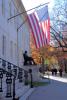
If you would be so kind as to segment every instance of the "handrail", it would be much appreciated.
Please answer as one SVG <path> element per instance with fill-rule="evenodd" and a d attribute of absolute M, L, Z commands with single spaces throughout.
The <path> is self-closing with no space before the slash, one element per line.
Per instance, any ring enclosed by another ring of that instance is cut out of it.
<path fill-rule="evenodd" d="M 5 71 L 5 72 L 10 74 L 11 75 L 15 77 L 15 75 L 10 72 L 5 70 L 6 69 L 0 68 L 1 70 Z"/>
<path fill-rule="evenodd" d="M 29 72 L 30 76 L 32 78 L 32 71 L 29 70 L 28 71 L 20 67 L 15 65 L 16 64 L 10 63 L 9 61 L 4 60 L 4 59 L 0 58 L 0 63 L 5 65 L 1 65 L 4 66 L 4 67 L 1 67 L 0 70 L 1 70 L 6 73 L 5 74 L 8 74 L 6 76 L 7 77 L 6 82 L 7 84 L 8 85 L 8 81 L 10 85 L 12 82 L 11 81 L 13 80 L 13 100 L 15 100 L 15 80 L 16 80 L 16 75 L 12 73 L 12 69 L 14 69 L 14 66 L 15 66 L 15 68 L 19 68 L 17 70 L 19 69 L 19 70 L 21 70 L 18 74 L 19 76 L 19 73 L 22 74 L 22 71 L 24 71 L 24 77 L 25 77 L 25 85 L 28 85 L 28 82 L 27 82 L 28 80 L 27 80 L 28 75 L 27 75 Z M 11 96 L 11 94 L 9 95 L 8 91 L 7 91 L 7 94 L 6 97 L 8 97 Z M 34 87 L 32 86 L 32 79 L 31 79 L 31 84 L 30 84 L 30 87 Z M 18 76 L 19 77 L 19 82 L 22 81 L 20 78 L 22 78 L 21 76 L 20 77 Z M 3 61 L 5 62 L 5 64 L 3 63 Z M 4 69 L 4 67 L 8 69 Z M 14 77 L 11 79 L 12 76 Z M 3 77 L 2 78 L 0 78 L 2 80 Z M 11 65 L 13 65 L 11 66 Z M 8 68 L 8 67 L 10 67 Z M 7 70 L 9 70 L 7 71 Z M 8 77 L 10 77 L 8 78 Z M 5 66 L 6 66 L 6 67 Z M 13 67 L 13 68 L 12 67 Z M 11 69 L 12 68 L 12 69 Z M 22 70 L 21 69 L 22 69 Z M 3 73 L 4 74 L 4 73 Z M 1 75 L 1 74 L 0 74 Z M 8 87 L 8 86 L 7 86 Z"/>
<path fill-rule="evenodd" d="M 6 62 L 11 64 L 12 65 L 18 67 L 16 68 L 20 68 L 25 71 L 29 73 L 28 71 L 12 63 L 8 61 L 3 59 L 4 58 L 0 58 L 0 59 L 5 61 Z"/>
<path fill-rule="evenodd" d="M 15 100 L 15 75 L 8 71 L 6 71 L 5 69 L 2 68 L 0 68 L 2 71 L 5 71 L 7 75 L 9 72 L 11 78 L 11 76 L 13 76 L 13 100 Z M 6 97 L 10 97 L 8 96 L 9 93 L 7 93 Z M 6 80 L 7 83 L 7 80 Z M 3 78 L 3 77 L 1 79 Z M 1 83 L 1 84 L 3 84 Z M 8 77 L 8 76 L 7 77 Z M 9 80 L 9 79 L 8 80 Z M 2 81 L 1 82 L 2 82 Z"/>

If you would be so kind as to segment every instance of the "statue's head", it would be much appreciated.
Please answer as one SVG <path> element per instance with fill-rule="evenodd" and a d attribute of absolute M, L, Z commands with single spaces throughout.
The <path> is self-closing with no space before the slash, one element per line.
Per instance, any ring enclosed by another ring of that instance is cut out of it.
<path fill-rule="evenodd" d="M 27 51 L 24 52 L 27 53 Z"/>

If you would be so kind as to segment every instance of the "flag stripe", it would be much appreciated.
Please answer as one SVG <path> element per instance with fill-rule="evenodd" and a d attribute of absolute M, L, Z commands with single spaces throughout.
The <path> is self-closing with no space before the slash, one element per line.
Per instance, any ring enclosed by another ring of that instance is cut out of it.
<path fill-rule="evenodd" d="M 43 47 L 46 43 L 46 36 L 45 36 L 42 26 L 43 28 L 42 24 L 42 22 L 40 25 L 41 27 L 43 39 Z"/>
<path fill-rule="evenodd" d="M 39 33 L 38 34 L 40 38 L 41 39 L 39 39 L 42 47 L 43 44 L 43 39 L 40 26 L 38 21 L 36 17 L 35 18 L 38 28 Z M 35 13 L 35 15 L 36 15 L 36 14 Z"/>
<path fill-rule="evenodd" d="M 34 14 L 31 16 L 31 18 L 34 28 L 35 32 L 33 34 L 35 33 L 36 34 L 35 38 L 37 39 L 37 46 L 40 47 L 40 43 L 38 33 L 37 27 Z"/>
<path fill-rule="evenodd" d="M 49 21 L 47 19 L 46 21 L 42 23 L 42 27 L 46 40 L 45 41 L 47 45 L 49 41 L 48 42 L 48 38 L 49 34 L 48 31 L 49 27 L 48 29 L 49 25 Z"/>
<path fill-rule="evenodd" d="M 46 26 L 45 22 L 42 22 L 42 28 L 44 36 L 45 41 L 45 45 L 47 43 L 46 40 L 46 34 L 45 29 L 46 31 L 46 27 L 45 24 Z"/>
<path fill-rule="evenodd" d="M 48 17 L 48 42 L 50 42 L 50 19 Z"/>
<path fill-rule="evenodd" d="M 37 16 L 33 15 L 33 22 L 35 27 L 37 38 L 38 36 L 38 44 L 40 48 L 41 43 L 39 30 L 38 25 L 39 27 L 38 21 L 37 23 L 36 17 Z"/>
<path fill-rule="evenodd" d="M 37 43 L 38 45 L 37 40 L 35 37 L 37 37 L 35 35 L 37 34 L 34 34 L 34 30 L 35 31 L 32 23 L 31 16 L 30 14 L 28 17 L 29 24 L 31 28 L 31 32 L 33 36 L 36 48 L 38 48 Z"/>
<path fill-rule="evenodd" d="M 31 14 L 28 15 L 28 20 L 30 24 L 31 29 L 34 39 L 36 47 L 37 48 L 42 47 L 46 44 L 49 44 L 50 38 L 50 20 L 48 14 L 48 8 L 46 5 L 45 7 L 40 9 L 36 11 Z M 44 15 L 44 13 L 45 13 L 45 14 Z"/>

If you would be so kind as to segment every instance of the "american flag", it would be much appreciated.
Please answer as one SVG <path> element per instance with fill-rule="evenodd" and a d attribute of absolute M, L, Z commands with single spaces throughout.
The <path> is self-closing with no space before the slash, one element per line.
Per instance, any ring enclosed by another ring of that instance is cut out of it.
<path fill-rule="evenodd" d="M 33 37 L 35 42 L 36 48 L 39 48 L 45 46 L 47 44 L 49 44 L 50 38 L 50 21 L 48 13 L 48 6 L 44 6 L 46 7 L 42 7 L 37 10 L 36 9 L 33 13 L 29 14 L 28 15 L 28 19 L 30 24 L 31 30 L 32 35 L 33 33 Z"/>

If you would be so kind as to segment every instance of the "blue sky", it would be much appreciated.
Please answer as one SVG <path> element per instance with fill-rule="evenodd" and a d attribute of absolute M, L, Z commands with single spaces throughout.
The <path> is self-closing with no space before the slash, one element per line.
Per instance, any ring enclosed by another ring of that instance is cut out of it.
<path fill-rule="evenodd" d="M 22 0 L 23 3 L 26 10 L 28 10 L 41 4 L 44 4 L 48 2 L 50 3 L 48 5 L 50 13 L 54 4 L 54 0 Z"/>

